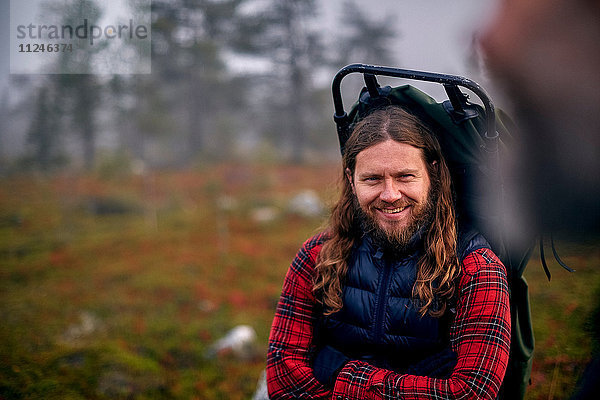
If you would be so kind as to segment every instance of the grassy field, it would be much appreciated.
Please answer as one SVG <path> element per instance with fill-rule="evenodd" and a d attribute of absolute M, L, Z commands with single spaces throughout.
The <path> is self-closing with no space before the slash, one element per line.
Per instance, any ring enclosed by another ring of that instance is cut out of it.
<path fill-rule="evenodd" d="M 0 191 L 0 399 L 250 399 L 264 365 L 268 332 L 285 271 L 301 243 L 321 226 L 322 216 L 305 216 L 289 209 L 290 199 L 307 189 L 315 190 L 327 205 L 335 195 L 336 166 L 301 167 L 258 165 L 228 165 L 199 168 L 193 171 L 139 175 L 121 174 L 60 175 L 49 177 L 26 175 L 1 178 Z M 560 255 L 578 271 L 572 275 L 554 268 L 552 282 L 548 283 L 535 256 L 526 273 L 531 289 L 537 345 L 530 399 L 567 399 L 590 354 L 591 342 L 585 328 L 600 286 L 600 241 L 584 244 L 559 243 Z M 256 345 L 241 357 L 230 353 L 208 356 L 212 344 L 234 327 L 242 324 L 252 326 L 257 334 Z"/>

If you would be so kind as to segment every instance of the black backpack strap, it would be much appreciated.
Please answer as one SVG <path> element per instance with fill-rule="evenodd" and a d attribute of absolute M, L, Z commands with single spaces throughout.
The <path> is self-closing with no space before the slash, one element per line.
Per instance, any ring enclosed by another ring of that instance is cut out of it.
<path fill-rule="evenodd" d="M 471 226 L 465 226 L 459 229 L 457 241 L 457 256 L 461 264 L 467 256 L 474 251 L 483 248 L 491 249 L 491 247 L 487 240 L 475 229 Z"/>

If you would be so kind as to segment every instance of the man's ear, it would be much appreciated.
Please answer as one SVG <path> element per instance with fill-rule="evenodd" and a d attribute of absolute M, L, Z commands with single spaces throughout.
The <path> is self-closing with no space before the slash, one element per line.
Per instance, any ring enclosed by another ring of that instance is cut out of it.
<path fill-rule="evenodd" d="M 352 192 L 355 193 L 355 189 L 353 180 L 353 176 L 352 171 L 348 168 L 346 168 L 345 172 L 346 178 L 348 181 L 352 189 Z"/>

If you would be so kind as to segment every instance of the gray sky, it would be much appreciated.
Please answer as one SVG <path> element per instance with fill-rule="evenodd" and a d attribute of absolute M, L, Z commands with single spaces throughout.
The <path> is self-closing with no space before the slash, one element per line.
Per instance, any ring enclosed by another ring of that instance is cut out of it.
<path fill-rule="evenodd" d="M 468 76 L 486 87 L 486 83 L 481 76 L 473 77 L 468 65 L 473 34 L 482 28 L 491 17 L 497 5 L 498 0 L 417 0 L 393 0 L 365 1 L 357 0 L 356 2 L 366 13 L 379 20 L 390 14 L 395 16 L 397 21 L 395 28 L 398 33 L 398 39 L 393 41 L 391 50 L 395 53 L 398 64 L 392 66 L 402 68 Z M 344 0 L 329 0 L 321 2 L 325 18 L 334 20 L 339 17 Z M 427 88 L 427 92 L 435 97 L 437 93 L 442 94 L 443 90 L 439 85 L 412 83 L 416 86 Z M 327 25 L 331 30 L 336 29 L 331 25 Z"/>
<path fill-rule="evenodd" d="M 399 36 L 390 50 L 397 54 L 398 67 L 464 75 L 472 73 L 467 64 L 472 36 L 489 18 L 496 6 L 498 0 L 481 0 L 477 1 L 467 0 L 395 0 L 363 1 L 357 0 L 358 6 L 375 18 L 380 19 L 389 14 L 395 15 L 397 19 L 397 29 Z M 3 31 L 0 35 L 0 51 L 2 55 L 0 66 L 0 90 L 4 90 L 9 70 L 9 56 L 10 36 L 8 31 L 10 24 L 9 13 L 11 0 L 0 0 L 0 26 Z M 324 29 L 333 31 L 341 13 L 344 0 L 327 0 L 320 3 L 322 18 L 329 22 L 323 24 Z M 480 82 L 485 86 L 486 82 Z"/>
<path fill-rule="evenodd" d="M 358 6 L 375 19 L 381 19 L 387 15 L 395 15 L 397 20 L 396 29 L 400 35 L 393 49 L 403 61 L 402 67 L 413 69 L 425 69 L 434 72 L 441 72 L 461 74 L 465 71 L 465 59 L 473 32 L 477 31 L 488 19 L 495 8 L 497 0 L 449 0 L 395 0 L 363 1 L 357 0 Z M 326 0 L 321 5 L 325 18 L 335 19 L 336 14 L 340 14 L 344 0 Z M 333 25 L 327 25 L 331 30 Z"/>

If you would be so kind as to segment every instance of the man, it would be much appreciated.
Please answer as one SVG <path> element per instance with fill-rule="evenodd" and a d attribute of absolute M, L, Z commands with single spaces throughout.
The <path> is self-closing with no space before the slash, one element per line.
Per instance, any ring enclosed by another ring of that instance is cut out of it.
<path fill-rule="evenodd" d="M 380 399 L 399 398 L 406 399 L 453 398 L 494 399 L 498 394 L 507 365 L 510 345 L 510 320 L 506 271 L 483 237 L 478 235 L 466 245 L 457 248 L 457 224 L 453 206 L 450 175 L 435 136 L 415 116 L 396 106 L 373 111 L 358 123 L 344 148 L 342 194 L 332 212 L 327 230 L 306 241 L 287 273 L 271 331 L 267 363 L 267 384 L 271 399 L 306 398 Z"/>

